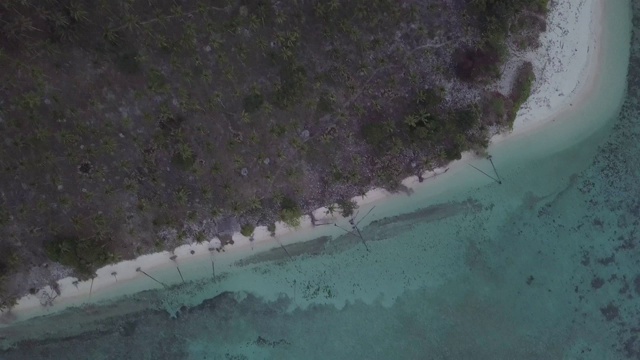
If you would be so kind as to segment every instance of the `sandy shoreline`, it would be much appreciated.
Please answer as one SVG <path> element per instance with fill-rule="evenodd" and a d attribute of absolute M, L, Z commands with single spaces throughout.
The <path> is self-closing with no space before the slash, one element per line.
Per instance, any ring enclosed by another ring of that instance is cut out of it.
<path fill-rule="evenodd" d="M 604 0 L 560 0 L 555 2 L 550 14 L 548 30 L 541 38 L 542 46 L 538 50 L 522 55 L 534 63 L 537 79 L 532 95 L 519 112 L 512 133 L 494 136 L 491 146 L 504 140 L 532 134 L 545 125 L 587 103 L 592 92 L 599 79 L 599 69 L 603 54 L 602 47 Z M 171 253 L 167 251 L 143 256 L 99 269 L 95 279 L 77 283 L 75 278 L 66 278 L 59 281 L 60 295 L 54 299 L 51 306 L 42 306 L 54 293 L 51 288 L 41 289 L 37 294 L 23 297 L 11 311 L 3 316 L 8 320 L 21 321 L 32 317 L 51 313 L 98 299 L 103 300 L 142 290 L 159 287 L 136 269 L 152 274 L 154 270 L 180 266 L 187 268 L 189 263 L 212 256 L 220 272 L 229 269 L 235 261 L 254 253 L 294 242 L 301 237 L 307 238 L 321 236 L 320 231 L 329 227 L 312 227 L 309 216 L 302 219 L 300 228 L 294 231 L 281 223 L 277 224 L 276 233 L 277 241 L 269 235 L 266 227 L 257 227 L 252 241 L 238 233 L 233 235 L 234 245 L 225 247 L 225 253 L 209 250 L 219 246 L 220 242 L 216 239 L 200 244 L 183 245 Z M 393 196 L 406 196 L 402 194 L 392 194 L 382 189 L 375 189 L 368 192 L 365 197 L 354 198 L 363 212 Z M 436 174 L 438 179 L 451 175 L 475 157 L 471 153 L 464 153 L 462 159 L 449 164 L 447 174 L 443 174 L 446 169 L 437 169 L 422 176 L 426 179 Z M 338 215 L 327 215 L 327 208 L 320 208 L 313 213 L 318 222 L 337 222 L 348 228 L 347 220 Z M 403 184 L 412 190 L 423 189 L 434 181 L 429 179 L 422 183 L 414 176 L 402 180 Z M 174 261 L 172 255 L 177 255 Z"/>
<path fill-rule="evenodd" d="M 519 55 L 518 59 L 528 61 L 533 64 L 536 80 L 529 98 L 522 105 L 514 122 L 513 131 L 507 134 L 498 134 L 491 140 L 494 144 L 505 138 L 523 134 L 529 134 L 534 130 L 577 108 L 583 106 L 599 76 L 598 68 L 603 56 L 600 40 L 603 29 L 602 19 L 605 5 L 603 0 L 558 0 L 549 15 L 547 31 L 541 35 L 539 48 Z M 508 84 L 500 84 L 499 87 L 504 89 Z M 514 64 L 506 64 L 507 69 L 513 65 Z"/>

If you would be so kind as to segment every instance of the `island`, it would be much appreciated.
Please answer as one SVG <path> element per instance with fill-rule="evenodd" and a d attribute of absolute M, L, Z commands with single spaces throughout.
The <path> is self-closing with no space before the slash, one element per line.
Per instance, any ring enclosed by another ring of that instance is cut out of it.
<path fill-rule="evenodd" d="M 64 287 L 97 291 L 93 281 L 122 280 L 146 275 L 136 260 L 151 267 L 176 260 L 163 255 L 185 244 L 196 244 L 217 254 L 229 249 L 275 239 L 285 233 L 354 215 L 360 205 L 391 193 L 412 194 L 406 180 L 421 183 L 447 171 L 449 164 L 466 156 L 490 157 L 486 150 L 492 140 L 536 127 L 577 102 L 589 85 L 598 60 L 600 0 L 556 1 L 552 9 L 548 1 L 345 0 L 276 2 L 265 0 L 188 1 L 180 3 L 160 0 L 113 2 L 46 1 L 32 4 L 11 0 L 0 3 L 0 131 L 3 135 L 0 151 L 0 307 L 6 315 L 23 298 L 25 309 L 63 299 Z M 108 270 L 109 276 L 97 276 L 97 270 L 120 263 L 129 271 Z"/>

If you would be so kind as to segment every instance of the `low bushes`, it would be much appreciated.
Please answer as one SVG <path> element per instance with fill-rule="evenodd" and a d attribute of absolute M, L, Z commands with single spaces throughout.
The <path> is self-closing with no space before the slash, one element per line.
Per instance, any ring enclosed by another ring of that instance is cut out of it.
<path fill-rule="evenodd" d="M 255 228 L 256 227 L 252 224 L 245 224 L 241 226 L 241 228 L 240 232 L 243 236 L 247 237 L 251 237 L 253 235 Z"/>
<path fill-rule="evenodd" d="M 512 91 L 510 95 L 513 104 L 509 118 L 509 126 L 512 127 L 516 116 L 521 106 L 530 96 L 535 77 L 532 64 L 530 62 L 526 62 L 518 71 Z"/>
<path fill-rule="evenodd" d="M 114 256 L 106 247 L 106 241 L 97 237 L 84 238 L 80 238 L 76 236 L 66 236 L 58 235 L 53 240 L 46 243 L 45 250 L 48 257 L 52 260 L 61 264 L 74 268 L 80 278 L 89 278 L 93 276 L 96 269 L 101 267 L 107 264 L 113 260 Z"/>
<path fill-rule="evenodd" d="M 298 204 L 290 198 L 285 198 L 281 202 L 280 219 L 285 223 L 291 227 L 298 227 L 300 224 L 300 219 L 303 215 L 301 210 Z"/>

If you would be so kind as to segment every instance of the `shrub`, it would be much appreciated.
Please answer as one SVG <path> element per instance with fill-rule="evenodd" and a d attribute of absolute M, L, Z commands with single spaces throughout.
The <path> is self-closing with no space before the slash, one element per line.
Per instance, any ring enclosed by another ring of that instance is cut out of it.
<path fill-rule="evenodd" d="M 276 224 L 274 223 L 270 223 L 269 225 L 268 223 L 267 229 L 270 233 L 271 236 L 275 236 L 276 226 Z"/>
<path fill-rule="evenodd" d="M 490 106 L 491 111 L 501 118 L 504 116 L 505 112 L 505 105 L 504 100 L 500 97 L 495 96 L 491 98 L 489 106 Z"/>
<path fill-rule="evenodd" d="M 167 80 L 163 73 L 156 69 L 150 69 L 147 75 L 148 82 L 147 85 L 149 89 L 154 92 L 162 92 L 168 88 Z"/>
<path fill-rule="evenodd" d="M 246 96 L 243 101 L 243 104 L 245 112 L 249 114 L 255 112 L 260 109 L 260 108 L 264 102 L 263 96 L 259 93 L 253 93 L 251 94 Z"/>
<path fill-rule="evenodd" d="M 549 0 L 533 0 L 530 5 L 534 11 L 542 13 L 546 13 L 548 10 L 548 6 Z"/>
<path fill-rule="evenodd" d="M 253 235 L 255 228 L 256 227 L 252 224 L 251 224 L 248 223 L 241 226 L 241 230 L 240 232 L 243 236 L 247 237 L 251 237 Z"/>
<path fill-rule="evenodd" d="M 81 278 L 89 278 L 94 275 L 96 269 L 105 265 L 112 261 L 114 257 L 112 253 L 106 249 L 106 241 L 98 237 L 84 238 L 82 239 L 76 236 L 62 236 L 58 235 L 51 241 L 45 244 L 45 250 L 47 255 L 51 260 L 70 267 L 74 268 Z"/>
<path fill-rule="evenodd" d="M 361 129 L 362 133 L 367 144 L 371 146 L 377 150 L 382 150 L 388 145 L 388 141 L 389 135 L 381 124 L 373 123 L 368 123 L 363 125 Z"/>
<path fill-rule="evenodd" d="M 531 62 L 527 62 L 519 69 L 511 95 L 514 102 L 518 108 L 530 96 L 533 83 L 535 80 L 535 76 Z"/>
<path fill-rule="evenodd" d="M 479 111 L 477 106 L 470 106 L 461 110 L 457 110 L 455 113 L 455 120 L 457 128 L 461 131 L 467 131 L 473 128 L 478 124 L 480 116 Z"/>
<path fill-rule="evenodd" d="M 306 70 L 298 64 L 290 63 L 282 67 L 280 71 L 280 86 L 276 89 L 275 96 L 275 104 L 280 108 L 285 109 L 294 104 L 298 100 L 302 98 L 307 78 Z"/>
<path fill-rule="evenodd" d="M 196 158 L 194 153 L 188 150 L 180 149 L 174 153 L 171 159 L 171 163 L 179 169 L 183 171 L 190 171 L 194 164 L 195 164 Z"/>
<path fill-rule="evenodd" d="M 344 199 L 337 202 L 338 207 L 339 205 L 341 215 L 344 217 L 349 217 L 353 215 L 354 211 L 357 207 L 357 205 L 354 200 L 348 199 Z"/>
<path fill-rule="evenodd" d="M 291 199 L 285 197 L 281 202 L 281 206 L 280 217 L 283 222 L 291 227 L 298 227 L 300 224 L 300 219 L 303 215 L 301 210 L 298 204 Z"/>
<path fill-rule="evenodd" d="M 130 74 L 135 74 L 140 73 L 141 67 L 138 57 L 138 52 L 134 50 L 126 51 L 118 55 L 116 62 L 117 67 L 122 73 L 132 75 Z"/>
<path fill-rule="evenodd" d="M 416 100 L 416 104 L 428 112 L 434 111 L 441 105 L 443 101 L 442 90 L 437 90 L 433 88 L 430 88 L 426 90 L 419 90 L 417 94 Z"/>
<path fill-rule="evenodd" d="M 472 82 L 498 76 L 500 71 L 499 67 L 501 60 L 501 54 L 498 48 L 494 46 L 486 46 L 485 48 L 465 49 L 459 49 L 454 54 L 455 71 L 458 78 L 464 81 Z"/>
<path fill-rule="evenodd" d="M 509 119 L 509 126 L 512 127 L 518 111 L 523 103 L 529 98 L 533 84 L 535 80 L 535 75 L 533 71 L 533 67 L 530 62 L 526 62 L 518 71 L 510 97 L 513 103 Z"/>
<path fill-rule="evenodd" d="M 321 115 L 333 112 L 334 111 L 333 106 L 334 103 L 329 94 L 325 93 L 324 93 L 319 97 L 318 102 L 316 108 L 316 112 Z"/>
<path fill-rule="evenodd" d="M 17 253 L 14 247 L 7 244 L 0 244 L 0 278 L 5 276 L 15 270 L 19 264 L 19 258 Z"/>
<path fill-rule="evenodd" d="M 480 24 L 483 31 L 484 48 L 489 50 L 489 52 L 497 54 L 500 61 L 504 59 L 508 52 L 506 45 L 506 39 L 509 34 L 509 26 L 513 23 L 515 18 L 525 11 L 546 14 L 548 6 L 548 0 L 475 0 L 470 2 L 469 11 L 475 15 Z"/>
<path fill-rule="evenodd" d="M 13 296 L 8 296 L 4 294 L 4 289 L 0 286 L 0 311 L 4 311 L 5 310 L 10 309 L 17 304 L 17 297 Z M 0 278 L 0 285 L 1 285 L 2 278 L 1 280 Z"/>

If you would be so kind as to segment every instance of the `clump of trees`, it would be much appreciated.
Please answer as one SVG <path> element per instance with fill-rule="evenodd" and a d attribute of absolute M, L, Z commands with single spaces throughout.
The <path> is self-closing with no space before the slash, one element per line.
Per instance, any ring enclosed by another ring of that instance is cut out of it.
<path fill-rule="evenodd" d="M 260 109 L 264 102 L 264 96 L 258 92 L 254 92 L 244 97 L 243 101 L 243 105 L 244 111 L 248 114 L 254 113 Z"/>
<path fill-rule="evenodd" d="M 357 205 L 356 202 L 350 199 L 344 199 L 339 201 L 338 200 L 337 204 L 340 210 L 341 215 L 344 217 L 349 217 L 353 215 L 355 210 L 357 209 Z"/>
<path fill-rule="evenodd" d="M 511 24 L 523 10 L 544 14 L 547 10 L 549 0 L 473 0 L 470 9 L 480 23 L 484 31 L 486 42 L 491 45 L 499 45 L 497 42 L 506 38 Z"/>
<path fill-rule="evenodd" d="M 298 227 L 300 224 L 300 219 L 303 215 L 302 211 L 299 205 L 293 200 L 285 196 L 280 203 L 281 210 L 280 211 L 280 219 L 286 224 L 291 227 Z"/>
<path fill-rule="evenodd" d="M 6 290 L 4 284 L 7 276 L 18 268 L 19 264 L 19 258 L 16 250 L 14 247 L 7 244 L 0 244 L 0 310 L 5 310 L 15 305 L 16 299 L 6 294 Z"/>
<path fill-rule="evenodd" d="M 454 55 L 455 68 L 457 77 L 462 80 L 471 82 L 486 79 L 496 78 L 500 72 L 499 66 L 503 55 L 504 38 L 498 40 L 494 39 L 490 42 L 490 46 L 486 46 L 482 48 L 459 49 Z"/>
<path fill-rule="evenodd" d="M 389 131 L 379 124 L 374 122 L 368 122 L 362 126 L 361 130 L 364 138 L 367 144 L 371 146 L 378 151 L 384 151 L 388 144 L 389 136 Z"/>
<path fill-rule="evenodd" d="M 0 244 L 0 279 L 5 275 L 9 273 L 17 268 L 19 260 L 16 249 L 8 244 Z"/>
<path fill-rule="evenodd" d="M 57 235 L 53 240 L 46 243 L 45 248 L 46 254 L 50 259 L 63 265 L 71 267 L 76 271 L 79 278 L 84 279 L 92 277 L 97 269 L 114 261 L 116 257 L 108 250 L 106 239 L 98 236 L 83 238 L 72 235 L 71 236 Z"/>
<path fill-rule="evenodd" d="M 460 49 L 454 54 L 454 60 L 457 76 L 461 79 L 467 81 L 476 81 L 494 78 L 500 75 L 500 66 L 506 58 L 509 53 L 506 42 L 508 37 L 514 32 L 523 31 L 527 28 L 519 26 L 518 21 L 524 12 L 546 14 L 548 7 L 548 0 L 475 0 L 470 3 L 469 10 L 471 15 L 475 17 L 483 33 L 480 45 L 474 48 Z"/>
<path fill-rule="evenodd" d="M 535 78 L 535 74 L 533 70 L 533 66 L 530 62 L 526 62 L 518 71 L 510 96 L 513 104 L 510 114 L 509 122 L 509 126 L 512 127 L 518 111 L 523 103 L 529 98 Z"/>
<path fill-rule="evenodd" d="M 274 237 L 276 232 L 276 224 L 272 222 L 267 225 L 267 229 L 272 237 Z"/>
<path fill-rule="evenodd" d="M 304 96 L 304 90 L 307 80 L 307 74 L 305 69 L 301 64 L 293 62 L 288 62 L 280 69 L 280 82 L 277 86 L 274 96 L 275 104 L 282 109 L 287 109 Z"/>
<path fill-rule="evenodd" d="M 240 232 L 243 236 L 247 237 L 251 237 L 253 235 L 255 228 L 256 227 L 252 224 L 251 224 L 248 223 L 241 226 L 241 230 Z"/>

